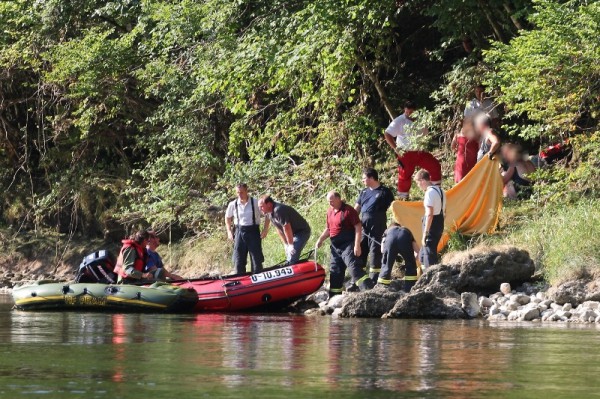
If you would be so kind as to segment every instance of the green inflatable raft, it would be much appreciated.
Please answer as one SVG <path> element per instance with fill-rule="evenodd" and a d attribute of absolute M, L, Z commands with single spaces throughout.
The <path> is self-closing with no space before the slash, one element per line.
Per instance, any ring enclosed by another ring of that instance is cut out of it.
<path fill-rule="evenodd" d="M 141 286 L 122 284 L 85 283 L 69 283 L 50 281 L 39 281 L 34 283 L 13 288 L 12 295 L 17 309 L 24 310 L 83 310 L 133 312 L 182 312 L 191 311 L 199 300 L 196 290 L 178 287 L 167 283 L 157 282 L 148 286 Z"/>

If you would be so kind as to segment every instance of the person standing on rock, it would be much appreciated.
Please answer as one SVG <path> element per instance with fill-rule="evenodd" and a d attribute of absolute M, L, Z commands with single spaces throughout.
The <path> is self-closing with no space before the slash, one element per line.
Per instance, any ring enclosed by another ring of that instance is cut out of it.
<path fill-rule="evenodd" d="M 379 278 L 377 282 L 387 287 L 391 282 L 391 274 L 397 258 L 400 254 L 404 262 L 405 268 L 405 275 L 403 279 L 403 287 L 404 291 L 409 292 L 417 280 L 417 266 L 416 257 L 420 250 L 419 246 L 415 240 L 410 230 L 395 222 L 384 232 L 381 248 L 383 255 L 383 261 Z"/>
<path fill-rule="evenodd" d="M 417 108 L 414 102 L 408 101 L 404 107 L 404 113 L 392 121 L 385 131 L 384 136 L 387 143 L 395 152 L 398 162 L 398 179 L 397 188 L 399 197 L 404 200 L 408 199 L 412 181 L 411 180 L 413 174 L 417 166 L 424 169 L 428 170 L 434 181 L 434 184 L 440 184 L 442 179 L 440 162 L 430 153 L 420 149 L 419 141 L 428 134 L 427 128 L 417 129 L 414 125 L 415 120 L 413 115 Z"/>
<path fill-rule="evenodd" d="M 330 268 L 330 296 L 341 294 L 345 275 L 346 268 L 349 269 L 353 282 L 363 291 L 373 288 L 373 282 L 364 271 L 360 256 L 361 255 L 362 226 L 358 213 L 355 209 L 343 202 L 339 193 L 332 191 L 326 195 L 330 206 L 327 212 L 326 227 L 316 243 L 318 249 L 326 239 L 330 238 L 331 263 Z"/>
<path fill-rule="evenodd" d="M 259 208 L 265 214 L 275 227 L 284 245 L 286 256 L 286 264 L 291 265 L 298 263 L 300 256 L 310 237 L 311 231 L 309 224 L 295 209 L 290 206 L 276 202 L 268 195 L 263 195 L 259 200 Z"/>
<path fill-rule="evenodd" d="M 439 186 L 432 184 L 429 173 L 423 169 L 417 172 L 415 179 L 416 184 L 425 192 L 424 201 L 425 214 L 422 220 L 422 245 L 419 256 L 420 261 L 425 268 L 438 263 L 438 257 L 437 248 L 443 234 L 444 228 L 444 217 L 446 210 L 446 197 L 444 192 Z"/>
<path fill-rule="evenodd" d="M 380 184 L 377 171 L 372 168 L 367 168 L 363 170 L 362 178 L 363 184 L 367 187 L 360 194 L 356 202 L 355 207 L 356 211 L 361 214 L 362 229 L 361 254 L 361 260 L 364 266 L 367 264 L 367 258 L 369 258 L 370 268 L 370 277 L 372 281 L 377 281 L 381 267 L 382 256 L 381 249 L 381 240 L 386 227 L 386 215 L 387 211 L 394 199 L 394 195 L 390 189 Z"/>
<path fill-rule="evenodd" d="M 241 183 L 236 186 L 237 199 L 229 203 L 225 215 L 225 222 L 227 231 L 228 239 L 234 242 L 233 259 L 234 267 L 236 274 L 242 274 L 246 273 L 247 258 L 250 253 L 252 273 L 258 273 L 262 271 L 264 259 L 261 240 L 265 236 L 269 226 L 269 219 L 265 220 L 264 228 L 262 235 L 260 229 L 260 222 L 261 214 L 258 205 L 258 201 L 248 195 L 248 187 L 245 183 Z"/>

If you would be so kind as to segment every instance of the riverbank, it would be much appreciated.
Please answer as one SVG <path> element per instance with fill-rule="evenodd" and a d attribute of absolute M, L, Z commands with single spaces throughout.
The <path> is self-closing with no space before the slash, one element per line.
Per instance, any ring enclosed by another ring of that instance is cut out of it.
<path fill-rule="evenodd" d="M 347 318 L 449 319 L 485 319 L 489 321 L 600 323 L 600 278 L 588 275 L 550 287 L 535 271 L 534 263 L 527 252 L 514 247 L 505 247 L 480 248 L 447 256 L 441 263 L 427 270 L 409 293 L 403 292 L 398 285 L 393 284 L 386 288 L 378 286 L 374 290 L 360 293 L 347 293 L 329 298 L 327 291 L 323 289 L 294 305 L 292 310 L 306 314 Z"/>

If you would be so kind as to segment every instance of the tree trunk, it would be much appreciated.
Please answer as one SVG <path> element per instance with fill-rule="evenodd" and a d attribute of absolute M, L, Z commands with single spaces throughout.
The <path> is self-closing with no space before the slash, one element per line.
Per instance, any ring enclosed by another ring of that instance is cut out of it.
<path fill-rule="evenodd" d="M 492 15 L 483 0 L 478 0 L 478 3 L 481 9 L 485 15 L 496 36 L 497 40 L 498 40 L 504 43 L 506 42 L 501 30 L 500 26 L 495 22 Z"/>
<path fill-rule="evenodd" d="M 503 5 L 504 8 L 508 14 L 511 20 L 515 26 L 518 30 L 524 30 L 523 26 L 518 19 L 514 16 L 514 12 L 511 7 L 508 3 L 504 2 Z"/>
<path fill-rule="evenodd" d="M 399 114 L 389 100 L 385 91 L 385 89 L 379 80 L 376 73 L 375 73 L 369 68 L 367 64 L 362 58 L 358 57 L 357 62 L 364 74 L 370 79 L 374 86 L 386 111 L 392 120 L 396 118 Z"/>

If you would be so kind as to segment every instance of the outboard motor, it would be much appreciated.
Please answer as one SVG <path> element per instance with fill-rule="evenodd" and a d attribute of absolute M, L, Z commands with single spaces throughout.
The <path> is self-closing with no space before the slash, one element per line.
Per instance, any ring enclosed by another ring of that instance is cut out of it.
<path fill-rule="evenodd" d="M 107 250 L 100 250 L 84 257 L 82 262 L 80 265 L 75 281 L 79 283 L 98 283 L 113 284 L 117 282 L 117 276 L 114 272 L 115 262 L 114 256 Z"/>

